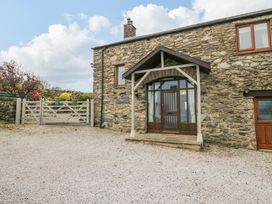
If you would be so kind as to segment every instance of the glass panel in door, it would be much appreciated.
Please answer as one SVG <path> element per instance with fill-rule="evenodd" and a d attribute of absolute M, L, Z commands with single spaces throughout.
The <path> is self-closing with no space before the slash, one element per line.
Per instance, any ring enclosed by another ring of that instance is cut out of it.
<path fill-rule="evenodd" d="M 185 88 L 184 90 L 180 90 L 180 122 L 183 123 L 187 123 L 187 92 Z"/>
<path fill-rule="evenodd" d="M 267 120 L 272 121 L 272 100 L 259 100 L 259 107 L 258 120 Z"/>
<path fill-rule="evenodd" d="M 176 91 L 172 92 L 163 92 L 163 128 L 166 130 L 177 130 L 178 128 L 178 92 Z"/>

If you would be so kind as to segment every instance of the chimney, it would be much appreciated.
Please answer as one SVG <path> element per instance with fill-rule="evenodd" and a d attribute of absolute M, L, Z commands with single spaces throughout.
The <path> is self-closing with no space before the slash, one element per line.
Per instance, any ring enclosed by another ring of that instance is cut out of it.
<path fill-rule="evenodd" d="M 128 23 L 124 24 L 124 36 L 125 40 L 126 38 L 135 37 L 136 35 L 136 29 L 133 24 L 133 21 L 129 18 L 127 18 L 127 22 Z"/>

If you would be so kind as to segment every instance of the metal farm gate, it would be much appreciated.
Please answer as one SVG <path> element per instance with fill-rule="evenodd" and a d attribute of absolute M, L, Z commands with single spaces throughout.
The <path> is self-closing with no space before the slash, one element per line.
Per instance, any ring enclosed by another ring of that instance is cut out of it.
<path fill-rule="evenodd" d="M 93 100 L 81 101 L 42 101 L 44 100 L 38 101 L 26 101 L 26 99 L 23 99 L 22 104 L 22 116 L 21 123 L 24 124 L 28 123 L 48 124 L 91 124 L 93 127 L 94 121 L 94 104 Z"/>

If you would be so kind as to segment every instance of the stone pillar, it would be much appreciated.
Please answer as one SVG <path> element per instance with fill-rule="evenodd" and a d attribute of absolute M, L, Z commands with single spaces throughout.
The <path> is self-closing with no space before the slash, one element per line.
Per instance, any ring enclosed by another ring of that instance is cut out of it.
<path fill-rule="evenodd" d="M 136 37 L 134 36 L 136 36 L 136 29 L 133 24 L 133 21 L 129 18 L 127 18 L 127 22 L 128 23 L 124 24 L 124 38 Z"/>

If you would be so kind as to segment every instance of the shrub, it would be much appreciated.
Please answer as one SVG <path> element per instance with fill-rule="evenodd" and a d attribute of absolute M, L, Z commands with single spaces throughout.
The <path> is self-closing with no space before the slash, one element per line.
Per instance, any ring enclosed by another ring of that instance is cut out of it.
<path fill-rule="evenodd" d="M 62 93 L 56 98 L 60 100 L 68 101 L 72 99 L 72 93 L 65 92 L 63 93 Z"/>

